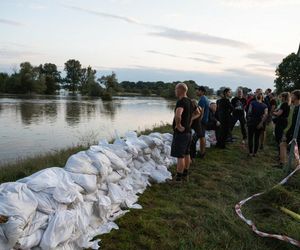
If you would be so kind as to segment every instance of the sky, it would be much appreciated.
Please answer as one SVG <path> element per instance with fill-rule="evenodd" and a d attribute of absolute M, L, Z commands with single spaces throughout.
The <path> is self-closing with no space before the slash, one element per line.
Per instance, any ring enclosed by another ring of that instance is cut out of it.
<path fill-rule="evenodd" d="M 119 80 L 140 81 L 173 81 L 194 80 L 200 85 L 207 85 L 214 88 L 225 86 L 235 88 L 241 85 L 253 88 L 261 87 L 265 88 L 274 86 L 275 72 L 276 67 L 288 53 L 296 52 L 300 41 L 299 16 L 300 0 L 150 0 L 7 0 L 0 0 L 0 71 L 12 72 L 21 62 L 28 61 L 35 65 L 48 62 L 55 63 L 62 72 L 65 61 L 69 59 L 78 59 L 84 67 L 91 66 L 97 70 L 99 76 L 115 71 Z"/>

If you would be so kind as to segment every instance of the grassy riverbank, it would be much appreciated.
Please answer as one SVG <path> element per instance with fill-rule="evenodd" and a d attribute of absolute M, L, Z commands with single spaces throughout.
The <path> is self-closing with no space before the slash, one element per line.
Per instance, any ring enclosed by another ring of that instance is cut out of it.
<path fill-rule="evenodd" d="M 269 140 L 270 144 L 266 146 L 264 151 L 255 158 L 249 159 L 245 148 L 238 143 L 230 145 L 228 149 L 223 151 L 212 148 L 208 150 L 206 159 L 196 161 L 191 168 L 190 181 L 180 186 L 173 186 L 169 184 L 155 184 L 140 197 L 139 203 L 143 206 L 143 210 L 134 210 L 116 222 L 121 229 L 100 237 L 102 241 L 102 249 L 110 250 L 119 249 L 182 249 L 221 250 L 225 249 L 236 250 L 248 249 L 255 250 L 275 250 L 298 249 L 294 246 L 272 239 L 264 239 L 257 236 L 235 214 L 234 207 L 237 202 L 259 191 L 263 191 L 270 188 L 285 176 L 284 172 L 280 169 L 272 167 L 275 163 L 276 149 L 272 146 L 273 140 Z M 265 205 L 260 200 L 260 206 L 255 201 L 245 205 L 245 215 L 255 221 L 259 227 L 273 233 L 284 233 L 299 240 L 300 230 L 300 223 L 292 219 L 283 213 Z"/>
<path fill-rule="evenodd" d="M 221 250 L 225 249 L 236 250 L 246 249 L 257 250 L 292 250 L 297 248 L 274 239 L 264 239 L 257 236 L 237 217 L 234 211 L 234 205 L 239 201 L 257 192 L 269 189 L 285 176 L 283 170 L 272 167 L 275 163 L 276 150 L 273 145 L 273 140 L 268 139 L 269 143 L 258 157 L 249 159 L 245 148 L 237 142 L 229 146 L 227 150 L 208 149 L 207 156 L 204 160 L 198 160 L 192 164 L 190 181 L 180 186 L 173 186 L 169 184 L 156 184 L 149 188 L 140 197 L 139 203 L 143 206 L 143 210 L 133 210 L 117 221 L 120 229 L 100 237 L 102 240 L 101 249 L 156 249 L 182 249 Z M 292 219 L 269 204 L 265 204 L 265 197 L 245 205 L 244 211 L 246 216 L 254 220 L 259 228 L 274 233 L 284 233 L 298 240 L 300 233 L 300 223 Z M 86 148 L 82 146 L 63 150 L 43 156 L 36 157 L 1 168 L 0 177 L 0 182 L 13 181 L 47 167 L 56 166 L 63 166 L 70 155 Z M 287 189 L 289 198 L 295 203 L 293 209 L 299 205 L 296 198 L 300 196 L 298 191 L 294 187 L 300 187 L 300 179 L 297 175 L 293 180 L 292 190 Z M 153 131 L 170 132 L 170 126 L 161 126 Z M 148 133 L 153 130 L 149 130 L 142 133 Z M 277 196 L 278 192 L 271 194 Z M 235 131 L 238 136 L 239 131 Z"/>

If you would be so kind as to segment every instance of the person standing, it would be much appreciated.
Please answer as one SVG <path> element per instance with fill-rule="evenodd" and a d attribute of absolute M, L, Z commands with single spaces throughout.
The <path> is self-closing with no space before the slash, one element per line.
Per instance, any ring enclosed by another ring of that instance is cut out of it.
<path fill-rule="evenodd" d="M 209 117 L 207 125 L 207 130 L 214 130 L 216 131 L 220 126 L 221 125 L 219 121 L 218 122 L 217 111 L 217 104 L 215 102 L 211 102 L 213 103 L 210 103 L 209 113 Z"/>
<path fill-rule="evenodd" d="M 294 107 L 293 113 L 291 126 L 289 128 L 286 134 L 287 142 L 288 144 L 292 141 L 295 128 L 296 128 L 296 124 L 299 111 L 300 103 L 300 90 L 294 90 L 291 95 L 291 101 Z M 297 142 L 300 148 L 300 128 L 297 137 Z"/>
<path fill-rule="evenodd" d="M 201 122 L 202 132 L 199 136 L 200 136 L 200 152 L 199 156 L 200 158 L 204 158 L 206 151 L 206 140 L 205 136 L 207 123 L 208 123 L 209 109 L 209 103 L 208 98 L 205 96 L 206 92 L 206 88 L 203 86 L 201 86 L 196 89 L 196 93 L 199 98 L 200 96 L 198 104 L 202 109 L 203 115 Z"/>
<path fill-rule="evenodd" d="M 248 140 L 249 156 L 251 156 L 255 157 L 258 151 L 260 137 L 263 130 L 264 124 L 267 118 L 268 114 L 268 109 L 267 105 L 263 103 L 263 94 L 259 92 L 256 96 L 256 100 L 255 100 L 250 103 L 248 112 L 247 116 L 248 136 Z"/>
<path fill-rule="evenodd" d="M 202 133 L 202 126 L 201 122 L 203 114 L 202 109 L 202 108 L 198 106 L 198 104 L 197 100 L 193 99 L 192 102 L 192 110 L 191 127 L 194 131 L 195 132 L 192 136 L 192 139 L 190 153 L 191 159 L 194 159 L 196 156 L 196 145 Z"/>
<path fill-rule="evenodd" d="M 221 124 L 220 126 L 220 130 L 219 135 L 217 139 L 217 145 L 215 145 L 219 148 L 224 149 L 226 148 L 225 144 L 228 137 L 230 133 L 232 118 L 231 114 L 233 110 L 230 100 L 232 93 L 230 88 L 225 88 L 223 92 L 223 97 L 218 101 L 217 106 L 217 115 Z"/>
<path fill-rule="evenodd" d="M 191 127 L 190 127 L 192 115 L 192 104 L 191 100 L 187 97 L 187 93 L 188 89 L 187 85 L 183 83 L 176 84 L 175 94 L 178 99 L 175 109 L 175 113 L 173 121 L 173 131 L 174 131 L 172 144 L 171 149 L 171 156 L 176 157 L 177 159 L 177 172 L 175 181 L 180 182 L 186 177 L 187 177 L 190 164 L 190 155 L 191 133 Z"/>
<path fill-rule="evenodd" d="M 231 129 L 232 131 L 237 121 L 241 122 L 240 123 L 241 131 L 243 138 L 243 144 L 244 144 L 246 139 L 247 139 L 246 125 L 245 112 L 245 108 L 247 101 L 243 96 L 243 90 L 238 88 L 236 96 L 231 101 L 231 103 L 233 107 L 233 118 L 232 127 Z"/>
<path fill-rule="evenodd" d="M 275 124 L 275 137 L 277 144 L 278 148 L 283 139 L 284 131 L 287 128 L 288 124 L 288 119 L 290 111 L 290 93 L 286 92 L 285 92 L 280 95 L 281 103 L 281 104 L 277 110 L 273 112 L 273 121 Z"/>
<path fill-rule="evenodd" d="M 271 100 L 270 95 L 272 92 L 273 91 L 269 88 L 268 87 L 265 91 L 265 95 L 264 102 L 267 106 L 270 112 L 271 105 L 270 100 Z"/>

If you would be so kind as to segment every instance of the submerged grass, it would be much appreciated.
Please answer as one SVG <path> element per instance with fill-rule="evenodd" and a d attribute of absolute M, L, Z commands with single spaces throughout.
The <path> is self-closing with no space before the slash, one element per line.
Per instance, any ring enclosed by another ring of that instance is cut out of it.
<path fill-rule="evenodd" d="M 257 192 L 268 190 L 285 176 L 284 170 L 272 167 L 276 162 L 276 148 L 272 146 L 273 140 L 270 139 L 264 150 L 255 158 L 248 158 L 246 148 L 238 142 L 230 145 L 227 150 L 208 149 L 206 158 L 202 160 L 198 159 L 191 165 L 191 173 L 189 182 L 179 186 L 174 186 L 170 184 L 155 184 L 146 190 L 144 194 L 140 196 L 139 203 L 143 206 L 143 210 L 133 210 L 117 221 L 121 230 L 113 231 L 106 235 L 101 235 L 102 242 L 101 249 L 153 249 L 157 250 L 166 249 L 178 249 L 183 250 L 187 249 L 212 250 L 222 249 L 239 250 L 286 250 L 298 249 L 286 243 L 271 239 L 264 239 L 257 236 L 235 214 L 234 205 L 239 201 Z M 274 204 L 283 204 L 294 212 L 299 212 L 300 186 L 300 177 L 298 173 L 286 187 L 270 191 L 268 195 L 247 203 L 243 209 L 245 215 L 254 221 L 260 229 L 275 233 L 284 233 L 296 239 L 300 239 L 300 223 L 281 212 Z M 64 166 L 67 159 L 70 155 L 86 148 L 79 146 L 50 154 L 33 158 L 0 168 L 0 182 L 14 181 L 44 168 L 54 166 Z M 162 132 L 171 132 L 170 126 L 162 126 L 160 127 L 144 131 L 145 134 L 155 131 Z M 172 171 L 176 171 L 173 166 Z"/>

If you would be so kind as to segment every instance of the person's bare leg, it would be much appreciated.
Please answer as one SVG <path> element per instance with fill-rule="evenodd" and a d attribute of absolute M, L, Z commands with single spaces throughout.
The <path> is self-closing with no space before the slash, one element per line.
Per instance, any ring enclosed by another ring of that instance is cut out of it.
<path fill-rule="evenodd" d="M 177 167 L 176 182 L 178 182 L 182 181 L 183 175 L 185 168 L 185 158 L 177 158 Z"/>
<path fill-rule="evenodd" d="M 181 173 L 182 174 L 185 168 L 185 158 L 178 158 L 177 161 L 177 173 Z"/>
<path fill-rule="evenodd" d="M 185 159 L 184 157 L 185 163 L 185 169 L 187 169 L 188 170 L 190 166 L 191 162 L 191 160 L 190 155 L 185 155 Z"/>
<path fill-rule="evenodd" d="M 203 155 L 205 154 L 206 146 L 206 138 L 204 137 L 202 138 L 200 138 L 200 154 Z"/>
<path fill-rule="evenodd" d="M 260 137 L 260 149 L 263 149 L 265 144 L 266 132 L 265 130 L 261 132 Z"/>

